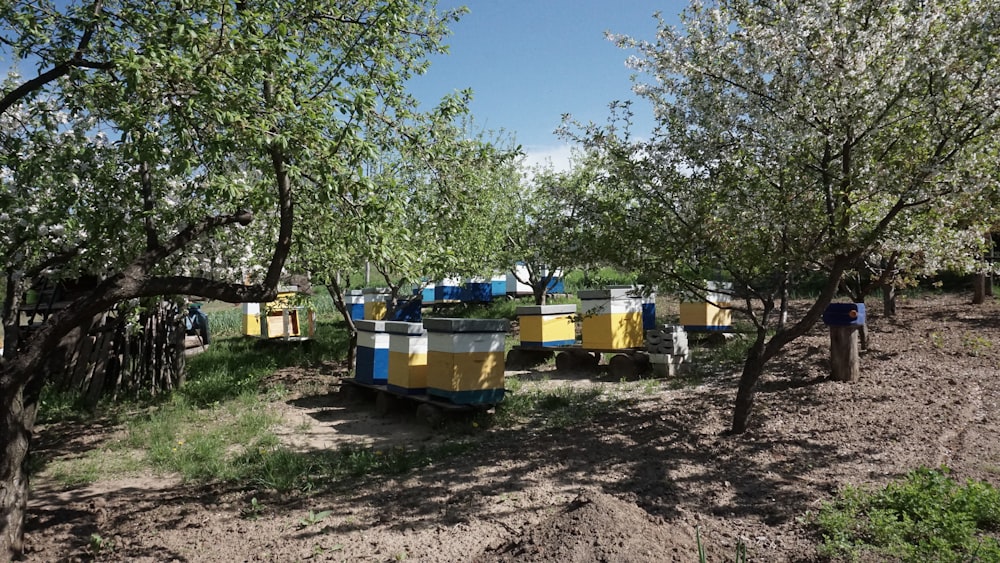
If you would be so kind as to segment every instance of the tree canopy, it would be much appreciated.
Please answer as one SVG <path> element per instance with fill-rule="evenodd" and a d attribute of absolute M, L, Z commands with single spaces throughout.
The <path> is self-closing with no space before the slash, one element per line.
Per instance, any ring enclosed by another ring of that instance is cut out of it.
<path fill-rule="evenodd" d="M 178 2 L 101 0 L 16 0 L 0 4 L 0 59 L 13 68 L 0 87 L 0 264 L 6 280 L 3 309 L 5 344 L 0 364 L 0 554 L 19 550 L 27 487 L 24 461 L 44 374 L 39 369 L 47 351 L 79 323 L 119 302 L 139 297 L 186 294 L 237 302 L 271 299 L 297 235 L 298 203 L 334 201 L 361 182 L 360 167 L 378 151 L 372 126 L 406 120 L 417 103 L 404 91 L 407 78 L 426 69 L 428 55 L 443 51 L 447 26 L 461 11 L 437 12 L 434 1 L 331 0 L 183 0 Z M 96 287 L 27 333 L 18 326 L 23 289 L 40 280 L 70 279 L 89 274 L 99 281 Z"/>
<path fill-rule="evenodd" d="M 652 139 L 636 140 L 610 127 L 589 127 L 580 136 L 603 159 L 610 190 L 604 201 L 611 236 L 620 235 L 621 261 L 655 279 L 705 295 L 707 273 L 734 282 L 734 302 L 756 326 L 758 336 L 747 357 L 733 420 L 734 432 L 747 429 L 754 387 L 765 362 L 816 322 L 831 299 L 844 272 L 858 266 L 865 255 L 905 241 L 908 225 L 924 225 L 921 237 L 941 237 L 935 225 L 963 227 L 984 223 L 992 212 L 987 205 L 970 217 L 967 203 L 986 200 L 996 189 L 1000 79 L 997 5 L 972 2 L 889 0 L 867 0 L 787 2 L 776 0 L 694 2 L 683 14 L 681 30 L 660 22 L 660 32 L 652 43 L 614 36 L 619 45 L 639 51 L 630 61 L 641 74 L 634 90 L 652 103 L 658 125 Z M 789 281 L 815 271 L 824 275 L 824 288 L 802 320 L 773 334 L 775 301 Z"/>

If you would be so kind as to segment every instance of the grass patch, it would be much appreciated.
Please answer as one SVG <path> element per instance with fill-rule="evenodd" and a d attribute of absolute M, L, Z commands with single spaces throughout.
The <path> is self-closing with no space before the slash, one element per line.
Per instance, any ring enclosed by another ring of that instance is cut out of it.
<path fill-rule="evenodd" d="M 606 413 L 616 408 L 617 399 L 608 395 L 600 388 L 579 389 L 568 384 L 550 389 L 543 389 L 535 385 L 526 384 L 515 378 L 508 378 L 506 382 L 506 391 L 504 400 L 497 407 L 492 423 L 502 427 L 508 427 L 531 422 L 547 428 L 566 428 L 589 421 L 598 415 Z"/>
<path fill-rule="evenodd" d="M 77 422 L 89 418 L 89 414 L 84 404 L 83 397 L 78 393 L 58 390 L 46 385 L 41 392 L 38 413 L 36 420 L 36 424 L 46 424 L 58 422 Z"/>
<path fill-rule="evenodd" d="M 251 483 L 257 488 L 281 491 L 297 490 L 306 492 L 325 489 L 334 484 L 371 475 L 400 475 L 429 465 L 440 460 L 468 453 L 475 446 L 471 442 L 457 441 L 433 447 L 410 448 L 398 447 L 379 449 L 351 446 L 345 446 L 336 450 L 307 452 L 297 452 L 281 447 L 251 450 L 233 460 L 233 465 L 241 469 L 240 482 Z"/>
<path fill-rule="evenodd" d="M 175 395 L 174 399 L 146 415 L 133 420 L 126 425 L 125 446 L 146 451 L 146 460 L 152 468 L 158 471 L 179 474 L 184 480 L 229 480 L 239 476 L 239 469 L 230 463 L 234 453 L 249 448 L 271 447 L 277 443 L 277 437 L 270 431 L 280 420 L 255 393 L 248 392 L 231 400 L 205 408 L 181 394 Z"/>
<path fill-rule="evenodd" d="M 141 452 L 125 450 L 119 446 L 113 445 L 108 448 L 90 450 L 75 458 L 53 460 L 47 464 L 44 470 L 45 475 L 64 487 L 74 487 L 90 484 L 110 475 L 137 475 L 149 466 L 143 459 Z"/>
<path fill-rule="evenodd" d="M 911 472 L 904 478 L 876 492 L 847 486 L 832 503 L 826 503 L 814 519 L 823 537 L 820 555 L 856 559 L 866 555 L 897 558 L 905 562 L 1000 561 L 1000 546 L 997 535 L 1000 530 L 1000 491 L 986 483 L 970 481 L 960 485 L 948 476 L 948 468 L 936 469 L 920 468 Z"/>
<path fill-rule="evenodd" d="M 700 384 L 707 378 L 729 373 L 741 370 L 746 359 L 749 348 L 754 344 L 753 335 L 738 333 L 736 337 L 728 339 L 721 345 L 708 347 L 698 346 L 691 346 L 692 361 L 685 370 L 685 375 L 678 377 L 676 382 L 671 385 L 676 388 L 675 384 L 683 386 Z"/>
<path fill-rule="evenodd" d="M 283 447 L 272 429 L 280 420 L 269 409 L 262 397 L 249 393 L 207 408 L 179 398 L 129 425 L 122 446 L 146 452 L 144 462 L 157 471 L 177 474 L 187 481 L 248 483 L 257 488 L 282 491 L 322 489 L 342 480 L 373 474 L 402 474 L 440 459 L 466 452 L 472 444 L 456 442 L 435 448 L 395 448 L 384 450 L 355 447 L 345 447 L 334 451 L 300 452 Z"/>

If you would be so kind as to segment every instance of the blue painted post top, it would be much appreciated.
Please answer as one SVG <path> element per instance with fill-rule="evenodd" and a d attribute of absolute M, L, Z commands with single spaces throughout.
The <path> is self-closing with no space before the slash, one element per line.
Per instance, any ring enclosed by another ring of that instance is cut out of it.
<path fill-rule="evenodd" d="M 826 309 L 823 314 L 822 319 L 825 324 L 829 326 L 860 326 L 865 324 L 866 320 L 866 311 L 864 303 L 831 303 Z"/>

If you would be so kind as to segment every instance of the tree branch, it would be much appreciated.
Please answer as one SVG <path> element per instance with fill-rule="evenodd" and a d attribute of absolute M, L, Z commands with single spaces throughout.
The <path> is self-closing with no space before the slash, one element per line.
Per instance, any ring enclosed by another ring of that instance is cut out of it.
<path fill-rule="evenodd" d="M 98 23 L 94 20 L 85 30 L 72 57 L 68 60 L 58 64 L 51 69 L 26 82 L 4 95 L 0 102 L 0 116 L 4 113 L 13 105 L 50 82 L 67 74 L 74 68 L 88 68 L 102 70 L 110 70 L 114 65 L 109 62 L 97 62 L 86 60 L 84 56 Z M 93 10 L 94 18 L 98 17 L 103 9 L 103 0 L 95 0 Z"/>

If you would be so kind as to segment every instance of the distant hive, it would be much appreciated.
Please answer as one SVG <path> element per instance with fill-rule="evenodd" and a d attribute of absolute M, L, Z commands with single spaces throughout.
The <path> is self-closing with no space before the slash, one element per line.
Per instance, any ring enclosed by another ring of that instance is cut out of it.
<path fill-rule="evenodd" d="M 385 320 L 388 308 L 388 302 L 390 297 L 388 289 L 382 288 L 366 288 L 363 290 L 364 302 L 364 319 L 369 320 Z"/>
<path fill-rule="evenodd" d="M 729 308 L 731 296 L 731 284 L 719 282 L 709 281 L 706 285 L 708 290 L 705 301 L 694 301 L 689 294 L 688 300 L 680 303 L 680 315 L 679 324 L 689 331 L 723 331 L 731 329 L 731 312 Z"/>
<path fill-rule="evenodd" d="M 365 319 L 364 295 L 362 290 L 348 290 L 344 296 L 344 302 L 350 317 L 354 321 Z"/>

